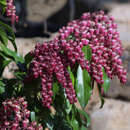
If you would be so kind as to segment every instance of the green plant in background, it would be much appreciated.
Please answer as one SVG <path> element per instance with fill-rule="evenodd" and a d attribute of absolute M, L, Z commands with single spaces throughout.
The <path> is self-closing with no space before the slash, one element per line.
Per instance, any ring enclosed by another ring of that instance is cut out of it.
<path fill-rule="evenodd" d="M 65 27 L 59 30 L 59 34 L 51 41 L 36 45 L 34 51 L 30 51 L 24 58 L 18 54 L 15 42 L 15 36 L 11 27 L 1 21 L 0 22 L 0 93 L 0 105 L 1 103 L 0 112 L 0 129 L 12 129 L 10 130 L 24 129 L 30 130 L 31 129 L 41 130 L 44 128 L 48 128 L 51 130 L 58 130 L 62 129 L 67 130 L 86 130 L 90 124 L 90 119 L 88 115 L 84 110 L 92 94 L 95 82 L 99 90 L 99 94 L 102 102 L 101 107 L 103 106 L 104 101 L 102 96 L 102 92 L 107 92 L 110 85 L 110 79 L 117 75 L 122 84 L 126 82 L 126 72 L 122 66 L 122 62 L 120 58 L 122 54 L 122 46 L 118 34 L 116 25 L 114 21 L 113 17 L 108 16 L 102 11 L 94 13 L 84 13 L 80 19 L 72 21 Z M 13 7 L 13 0 L 0 0 L 1 13 L 7 13 L 7 16 L 11 18 L 12 24 L 18 20 Z M 11 62 L 15 62 L 18 68 L 14 73 L 14 79 L 6 79 L 2 77 L 5 67 L 9 65 Z M 15 50 L 8 49 L 8 44 L 9 40 L 12 44 Z M 80 108 L 75 105 L 78 101 L 80 105 Z"/>

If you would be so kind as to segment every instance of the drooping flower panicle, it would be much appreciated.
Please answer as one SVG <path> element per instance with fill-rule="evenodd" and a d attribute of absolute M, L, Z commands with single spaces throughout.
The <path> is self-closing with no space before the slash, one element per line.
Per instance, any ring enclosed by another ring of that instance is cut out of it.
<path fill-rule="evenodd" d="M 121 83 L 125 83 L 126 81 L 126 70 L 123 69 L 122 64 L 121 56 L 122 54 L 122 46 L 121 42 L 119 38 L 119 34 L 117 30 L 117 25 L 114 21 L 114 18 L 107 15 L 102 11 L 98 11 L 100 12 L 90 13 L 84 13 L 80 19 L 69 22 L 67 26 L 60 29 L 59 34 L 59 39 L 60 45 L 64 51 L 67 56 L 69 60 L 74 61 L 70 63 L 75 63 L 76 61 L 81 65 L 82 69 L 86 69 L 90 74 L 92 78 L 96 80 L 98 84 L 103 84 L 103 68 L 104 68 L 109 78 L 113 78 L 113 76 L 118 76 L 119 80 L 120 79 Z M 82 51 L 83 46 L 87 46 L 86 45 L 90 46 L 92 50 L 92 58 L 90 62 L 86 60 Z M 68 39 L 71 35 L 73 39 Z"/>
<path fill-rule="evenodd" d="M 103 68 L 107 74 L 110 79 L 117 75 L 120 80 L 122 84 L 126 82 L 126 71 L 123 69 L 121 57 L 122 53 L 122 47 L 121 42 L 119 39 L 119 34 L 117 31 L 117 26 L 115 22 L 114 23 L 114 18 L 107 15 L 102 11 L 94 13 L 84 13 L 80 19 L 71 22 L 65 27 L 59 30 L 59 34 L 54 40 L 41 44 L 37 44 L 33 53 L 34 58 L 30 66 L 30 73 L 35 78 L 41 77 L 42 91 L 42 99 L 43 105 L 49 108 L 52 102 L 51 98 L 53 94 L 52 92 L 53 82 L 53 76 L 57 76 L 56 77 L 58 81 L 65 89 L 66 94 L 68 99 L 69 99 L 70 103 L 74 103 L 76 100 L 76 95 L 69 74 L 67 70 L 68 66 L 70 66 L 72 70 L 76 64 L 80 65 L 83 69 L 87 70 L 91 76 L 97 83 L 102 85 L 104 83 L 103 78 Z M 89 45 L 92 51 L 92 57 L 90 61 L 86 60 L 82 47 Z"/>
<path fill-rule="evenodd" d="M 67 63 L 67 61 L 65 61 L 64 56 L 59 50 L 59 47 L 57 39 L 53 40 L 55 41 L 46 42 L 43 44 L 37 44 L 34 51 L 34 58 L 30 66 L 30 73 L 32 73 L 35 79 L 36 78 L 41 77 L 42 91 L 41 90 L 42 98 L 43 105 L 49 108 L 50 108 L 50 104 L 52 103 L 52 97 L 53 93 L 52 90 L 53 76 L 55 75 L 60 84 L 65 88 L 67 96 L 70 102 L 73 103 L 76 101 L 76 97 L 74 89 L 68 73 L 66 69 Z"/>
<path fill-rule="evenodd" d="M 16 7 L 14 5 L 14 0 L 7 0 L 6 14 L 7 16 L 11 18 L 11 23 L 14 24 L 16 20 L 17 23 L 18 21 L 18 16 L 16 14 Z"/>

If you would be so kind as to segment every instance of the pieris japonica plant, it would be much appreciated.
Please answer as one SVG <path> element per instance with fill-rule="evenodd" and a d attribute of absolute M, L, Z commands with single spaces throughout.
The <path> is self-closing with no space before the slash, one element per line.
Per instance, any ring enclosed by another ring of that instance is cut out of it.
<path fill-rule="evenodd" d="M 66 27 L 61 27 L 57 36 L 53 40 L 42 43 L 37 43 L 34 50 L 30 50 L 30 52 L 23 57 L 18 54 L 15 42 L 15 36 L 13 31 L 10 26 L 0 21 L 0 92 L 0 129 L 4 130 L 8 129 L 13 130 L 41 130 L 47 128 L 51 130 L 86 130 L 90 122 L 89 116 L 87 114 L 84 110 L 92 94 L 95 82 L 99 91 L 99 95 L 103 106 L 103 100 L 102 93 L 108 91 L 110 84 L 110 80 L 117 76 L 123 85 L 126 81 L 126 70 L 122 66 L 122 62 L 121 58 L 123 49 L 122 46 L 117 29 L 117 25 L 114 21 L 113 17 L 107 15 L 102 11 L 91 13 L 84 13 L 79 19 L 69 22 Z M 11 19 L 11 23 L 13 24 L 18 21 L 13 0 L 0 0 L 1 14 L 4 14 Z M 14 73 L 14 79 L 6 79 L 2 77 L 3 72 L 6 66 L 8 66 L 11 62 L 15 62 L 18 68 Z M 14 51 L 8 48 L 8 41 L 10 41 L 14 47 Z M 77 101 L 80 105 L 80 109 L 76 105 Z"/>

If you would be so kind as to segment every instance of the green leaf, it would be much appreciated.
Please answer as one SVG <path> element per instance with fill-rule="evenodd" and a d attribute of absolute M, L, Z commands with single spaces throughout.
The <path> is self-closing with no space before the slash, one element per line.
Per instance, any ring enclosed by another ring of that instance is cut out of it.
<path fill-rule="evenodd" d="M 8 37 L 4 30 L 0 27 L 0 36 L 1 42 L 7 46 L 8 42 Z"/>
<path fill-rule="evenodd" d="M 5 85 L 1 80 L 0 82 L 0 94 L 4 93 L 5 91 Z"/>
<path fill-rule="evenodd" d="M 73 130 L 79 130 L 79 125 L 77 120 L 75 119 L 73 120 L 71 120 L 71 125 L 73 128 Z"/>
<path fill-rule="evenodd" d="M 85 45 L 82 49 L 83 53 L 84 51 L 85 58 L 86 60 L 91 61 L 92 55 L 92 50 L 90 46 L 88 44 L 86 47 Z"/>
<path fill-rule="evenodd" d="M 77 80 L 76 85 L 76 89 L 75 87 L 76 91 L 77 97 L 79 101 L 81 106 L 84 107 L 85 107 L 84 96 L 84 88 L 83 77 L 83 73 L 81 68 L 79 65 L 77 73 L 77 78 L 76 82 Z"/>
<path fill-rule="evenodd" d="M 46 124 L 49 129 L 49 130 L 53 130 L 53 126 L 54 128 L 53 124 L 48 122 L 47 124 L 46 122 Z"/>
<path fill-rule="evenodd" d="M 10 64 L 12 60 L 4 60 L 3 64 L 3 68 L 4 68 L 9 65 L 9 62 Z"/>
<path fill-rule="evenodd" d="M 12 43 L 15 50 L 17 53 L 17 47 L 15 41 L 15 39 L 13 37 L 9 36 L 8 37 L 8 38 L 11 42 Z"/>
<path fill-rule="evenodd" d="M 5 60 L 6 57 L 2 51 L 0 51 L 0 56 L 4 58 Z"/>
<path fill-rule="evenodd" d="M 23 76 L 24 77 L 26 73 L 24 72 L 14 72 L 15 77 L 18 79 L 23 80 Z"/>
<path fill-rule="evenodd" d="M 104 84 L 102 84 L 103 89 L 104 87 L 104 89 L 105 94 L 108 90 L 110 86 L 110 80 L 107 75 L 103 67 L 103 76 Z"/>
<path fill-rule="evenodd" d="M 74 86 L 75 80 L 74 76 L 71 70 L 70 66 L 69 65 L 68 69 L 70 76 L 70 77 L 72 81 L 73 86 Z"/>
<path fill-rule="evenodd" d="M 0 3 L 1 6 L 6 6 L 6 0 L 1 0 Z"/>
<path fill-rule="evenodd" d="M 87 128 L 90 124 L 90 118 L 86 112 L 80 109 L 77 109 L 79 113 L 83 116 L 84 116 L 87 121 L 86 127 L 87 125 Z"/>
<path fill-rule="evenodd" d="M 2 13 L 3 14 L 4 14 L 7 2 L 5 1 L 7 0 L 0 0 L 0 6 Z"/>
<path fill-rule="evenodd" d="M 15 35 L 11 27 L 1 21 L 0 20 L 0 24 L 8 33 L 8 39 L 12 42 L 13 48 L 14 46 L 15 51 L 17 51 L 17 47 L 15 43 Z"/>
<path fill-rule="evenodd" d="M 54 101 L 55 97 L 59 90 L 59 87 L 57 82 L 54 82 L 53 85 L 53 99 Z"/>
<path fill-rule="evenodd" d="M 101 109 L 103 107 L 105 102 L 104 98 L 100 95 L 101 104 L 100 107 Z"/>
<path fill-rule="evenodd" d="M 70 34 L 66 40 L 68 40 L 66 41 L 73 40 L 74 42 L 75 38 L 75 37 L 72 33 L 71 36 Z"/>
<path fill-rule="evenodd" d="M 89 100 L 92 93 L 91 80 L 91 78 L 89 74 L 86 70 L 82 70 L 82 69 L 79 65 L 77 73 L 77 78 L 75 87 L 78 99 L 80 103 L 80 104 L 82 107 L 83 108 L 87 105 L 88 101 Z"/>
<path fill-rule="evenodd" d="M 87 130 L 87 128 L 86 127 L 82 125 L 80 130 Z"/>
<path fill-rule="evenodd" d="M 20 63 L 24 63 L 24 58 L 23 60 L 22 55 L 21 57 L 18 53 L 11 50 L 4 45 L 2 44 L 0 45 L 1 49 L 1 53 L 2 51 L 5 55 L 6 56 L 12 58 L 16 63 L 17 65 L 20 61 Z"/>
<path fill-rule="evenodd" d="M 35 121 L 35 112 L 31 112 L 30 117 L 31 115 L 31 120 L 32 122 Z"/>
<path fill-rule="evenodd" d="M 5 88 L 2 86 L 0 86 L 0 94 L 4 93 L 5 92 Z"/>
<path fill-rule="evenodd" d="M 102 93 L 101 90 L 102 92 L 101 87 L 101 86 L 102 85 L 98 84 L 99 95 L 101 102 L 100 108 L 102 108 L 105 102 L 105 101 L 101 93 Z"/>
<path fill-rule="evenodd" d="M 85 97 L 84 95 L 85 100 L 84 98 L 85 102 L 85 106 L 86 106 L 91 96 L 92 92 L 91 82 L 91 78 L 89 74 L 86 70 L 83 70 L 83 80 L 85 89 L 84 93 Z"/>
<path fill-rule="evenodd" d="M 8 66 L 11 62 L 13 60 L 6 60 L 6 59 L 2 61 L 2 65 L 0 67 L 0 76 L 2 74 L 6 66 Z"/>
<path fill-rule="evenodd" d="M 66 99 L 66 106 L 65 110 L 68 115 L 71 111 L 72 109 L 72 104 L 69 104 L 71 103 L 67 100 L 69 99 Z"/>
<path fill-rule="evenodd" d="M 35 56 L 30 55 L 30 52 L 26 54 L 24 58 L 25 59 L 25 63 L 28 64 L 31 62 L 34 57 Z"/>

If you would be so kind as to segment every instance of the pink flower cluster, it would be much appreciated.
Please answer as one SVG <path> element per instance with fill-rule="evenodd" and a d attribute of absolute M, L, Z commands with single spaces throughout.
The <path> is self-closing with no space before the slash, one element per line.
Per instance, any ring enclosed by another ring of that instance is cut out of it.
<path fill-rule="evenodd" d="M 52 97 L 53 93 L 52 90 L 53 76 L 55 75 L 57 79 L 62 85 L 65 88 L 67 96 L 70 102 L 70 103 L 74 103 L 76 101 L 76 97 L 74 89 L 69 75 L 66 69 L 67 63 L 66 59 L 63 54 L 59 51 L 59 45 L 57 41 L 58 41 L 56 38 L 55 40 L 48 42 L 43 43 L 45 44 L 37 44 L 34 51 L 34 58 L 30 66 L 30 73 L 32 73 L 35 79 L 36 78 L 41 77 L 42 91 L 42 101 L 43 105 L 49 108 L 50 108 L 50 104 L 52 103 Z"/>
<path fill-rule="evenodd" d="M 24 98 L 21 97 L 16 99 L 15 98 L 9 99 L 3 102 L 2 101 L 2 106 L 0 108 L 0 129 L 3 130 L 8 130 L 6 129 L 13 130 L 22 130 L 20 129 L 25 130 L 43 130 L 43 127 L 40 125 L 36 125 L 38 124 L 34 121 L 35 122 L 30 122 L 28 118 L 30 117 L 30 112 L 27 108 L 27 103 L 24 99 Z"/>
<path fill-rule="evenodd" d="M 122 84 L 126 82 L 126 72 L 123 68 L 121 59 L 122 51 L 122 47 L 121 42 L 119 39 L 119 34 L 117 31 L 117 26 L 114 21 L 114 18 L 107 15 L 105 15 L 103 11 L 100 11 L 95 13 L 89 14 L 91 13 L 84 13 L 80 19 L 71 22 L 65 27 L 59 30 L 59 35 L 52 41 L 41 44 L 37 44 L 33 53 L 34 58 L 30 66 L 30 73 L 36 78 L 41 77 L 42 87 L 42 101 L 44 106 L 49 107 L 52 102 L 51 98 L 53 94 L 52 92 L 53 76 L 55 76 L 61 85 L 65 88 L 66 94 L 71 104 L 76 101 L 76 97 L 74 89 L 69 74 L 67 70 L 68 66 L 70 66 L 72 70 L 75 66 L 80 64 L 82 68 L 87 70 L 91 76 L 94 81 L 95 79 L 97 83 L 102 84 L 104 83 L 103 78 L 103 67 L 109 78 L 113 78 L 113 76 L 118 76 Z M 89 45 L 92 51 L 92 57 L 90 62 L 85 58 L 82 47 Z"/>
<path fill-rule="evenodd" d="M 16 16 L 16 10 L 14 4 L 14 0 L 7 0 L 6 14 L 7 16 L 11 18 L 11 22 L 13 25 L 15 21 L 18 22 L 18 16 Z"/>
<path fill-rule="evenodd" d="M 75 63 L 76 61 L 81 65 L 82 69 L 86 69 L 90 74 L 93 79 L 97 81 L 97 83 L 102 84 L 103 84 L 103 68 L 104 68 L 109 78 L 113 78 L 113 76 L 118 76 L 119 80 L 120 79 L 121 83 L 125 83 L 126 81 L 126 70 L 123 69 L 122 64 L 121 56 L 122 54 L 122 47 L 121 42 L 119 38 L 119 34 L 117 31 L 117 25 L 114 21 L 114 18 L 107 15 L 102 11 L 98 11 L 100 12 L 88 13 L 84 13 L 80 19 L 69 22 L 67 26 L 60 29 L 59 34 L 59 39 L 60 45 L 70 61 L 71 61 L 71 64 Z M 83 46 L 87 46 L 86 45 L 90 46 L 92 50 L 92 58 L 90 62 L 87 61 L 84 57 L 84 55 L 82 51 Z M 69 36 L 72 36 L 72 39 L 68 39 Z"/>

